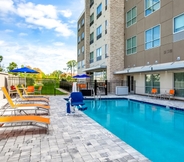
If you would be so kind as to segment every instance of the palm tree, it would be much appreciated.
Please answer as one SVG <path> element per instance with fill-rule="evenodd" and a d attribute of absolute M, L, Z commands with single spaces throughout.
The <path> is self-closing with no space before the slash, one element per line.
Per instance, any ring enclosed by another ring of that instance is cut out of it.
<path fill-rule="evenodd" d="M 3 71 L 3 68 L 1 67 L 1 63 L 3 59 L 3 56 L 0 56 L 0 71 Z"/>
<path fill-rule="evenodd" d="M 75 60 L 71 60 L 67 62 L 68 71 L 69 69 L 71 72 L 72 77 L 75 70 L 77 63 Z"/>

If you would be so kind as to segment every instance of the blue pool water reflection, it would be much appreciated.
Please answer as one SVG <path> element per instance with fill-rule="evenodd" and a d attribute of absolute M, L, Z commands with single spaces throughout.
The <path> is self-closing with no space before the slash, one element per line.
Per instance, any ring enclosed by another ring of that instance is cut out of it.
<path fill-rule="evenodd" d="M 159 162 L 177 162 L 184 161 L 184 112 L 162 107 L 160 106 L 123 99 L 119 99 L 115 100 L 85 100 L 85 104 L 89 107 L 87 111 L 83 112 L 107 129 L 124 141 L 140 152 L 147 157 L 152 161 Z"/>

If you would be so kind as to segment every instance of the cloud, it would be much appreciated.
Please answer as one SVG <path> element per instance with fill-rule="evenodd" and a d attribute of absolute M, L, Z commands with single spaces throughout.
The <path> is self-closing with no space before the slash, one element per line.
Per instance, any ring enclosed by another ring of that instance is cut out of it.
<path fill-rule="evenodd" d="M 55 46 L 53 49 L 53 46 L 40 46 L 29 44 L 25 45 L 15 44 L 12 43 L 12 45 L 8 47 L 4 46 L 0 48 L 0 53 L 2 53 L 3 59 L 3 63 L 5 67 L 9 66 L 10 61 L 11 62 L 15 62 L 18 66 L 19 68 L 22 64 L 23 65 L 27 66 L 28 65 L 32 67 L 33 68 L 40 68 L 44 73 L 48 74 L 54 71 L 55 70 L 59 70 L 63 71 L 64 68 L 66 68 L 66 64 L 67 62 L 76 58 L 76 47 L 74 46 L 69 46 L 64 44 L 61 46 Z M 58 44 L 62 42 L 55 42 L 56 45 L 60 45 Z M 0 44 L 4 42 L 0 41 Z"/>
<path fill-rule="evenodd" d="M 36 5 L 35 4 L 31 2 L 25 3 L 21 2 L 16 5 L 15 6 L 12 0 L 0 0 L 0 13 L 4 15 L 9 13 L 10 12 L 18 15 L 19 17 L 23 18 L 26 23 L 27 23 L 27 27 L 42 28 L 51 29 L 58 33 L 62 36 L 67 37 L 74 35 L 73 31 L 71 30 L 67 24 L 62 22 L 58 17 L 58 14 L 62 14 L 61 13 L 66 17 L 70 17 L 72 14 L 73 13 L 69 10 L 57 10 L 57 8 L 55 6 L 51 5 L 44 5 L 40 4 Z M 16 24 L 23 24 L 23 22 L 20 22 Z M 3 19 L 5 17 L 2 18 L 2 20 L 7 21 L 6 19 Z"/>
<path fill-rule="evenodd" d="M 27 36 L 29 34 L 25 33 L 19 33 L 19 36 Z"/>
<path fill-rule="evenodd" d="M 7 33 L 11 33 L 15 31 L 12 30 L 6 29 L 5 32 Z"/>
<path fill-rule="evenodd" d="M 14 8 L 13 4 L 14 4 L 12 0 L 0 0 L 0 13 L 2 14 L 10 12 L 14 12 Z"/>
<path fill-rule="evenodd" d="M 6 41 L 0 40 L 0 47 L 1 47 L 8 45 L 4 42 Z"/>
<path fill-rule="evenodd" d="M 61 10 L 60 12 L 64 17 L 68 17 L 67 18 L 72 16 L 72 14 L 71 10 Z"/>
<path fill-rule="evenodd" d="M 53 45 L 57 46 L 61 46 L 66 45 L 62 42 L 54 42 Z"/>

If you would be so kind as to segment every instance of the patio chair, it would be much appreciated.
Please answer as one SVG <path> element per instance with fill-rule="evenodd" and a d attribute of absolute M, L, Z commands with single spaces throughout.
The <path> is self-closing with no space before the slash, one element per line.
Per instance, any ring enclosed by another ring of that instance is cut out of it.
<path fill-rule="evenodd" d="M 14 126 L 12 127 L 19 126 L 35 126 L 42 127 L 48 129 L 48 125 L 50 124 L 50 120 L 49 118 L 41 117 L 42 116 L 28 115 L 24 116 L 20 115 L 22 116 L 0 116 L 0 122 L 1 124 L 0 128 L 9 127 Z M 42 125 L 44 124 L 45 126 Z"/>
<path fill-rule="evenodd" d="M 34 94 L 40 94 L 41 96 L 42 86 L 39 86 L 37 90 L 36 88 L 34 91 Z"/>
<path fill-rule="evenodd" d="M 51 106 L 42 104 L 30 103 L 23 103 L 25 104 L 19 103 L 20 104 L 16 103 L 16 105 L 12 100 L 5 87 L 1 87 L 1 89 L 3 92 L 9 104 L 10 108 L 10 109 L 7 110 L 13 110 L 15 114 L 16 111 L 22 112 L 22 111 L 26 114 L 27 114 L 26 111 L 27 110 L 34 110 L 35 112 L 35 114 L 37 114 L 37 110 L 40 110 L 47 111 L 48 114 L 50 114 L 49 109 L 50 111 L 50 107 Z"/>
<path fill-rule="evenodd" d="M 18 101 L 23 102 L 21 101 L 28 102 L 30 101 L 35 102 L 46 102 L 49 106 L 49 100 L 46 98 L 40 98 L 39 96 L 34 98 L 30 98 L 26 97 L 26 98 L 22 96 L 22 95 L 18 87 L 16 85 L 15 87 L 19 96 L 21 100 Z"/>
<path fill-rule="evenodd" d="M 149 97 L 157 97 L 157 89 L 156 88 L 152 88 L 151 93 L 150 92 Z"/>
<path fill-rule="evenodd" d="M 35 97 L 47 98 L 49 101 L 49 97 L 42 95 L 33 95 L 29 94 L 23 84 L 20 86 L 22 86 L 24 93 L 23 97 L 27 98 L 25 97 L 32 97 L 30 98 Z"/>
<path fill-rule="evenodd" d="M 81 111 L 87 110 L 87 106 L 86 108 L 84 101 L 83 103 L 83 98 L 84 100 L 82 93 L 80 92 L 72 92 L 70 95 L 69 99 L 70 101 L 71 106 L 73 106 L 74 108 L 74 112 L 75 110 L 75 108 L 76 108 Z"/>
<path fill-rule="evenodd" d="M 175 93 L 175 90 L 174 89 L 170 89 L 169 92 L 170 93 L 166 93 L 161 96 L 166 99 L 167 97 L 169 100 L 174 97 Z"/>

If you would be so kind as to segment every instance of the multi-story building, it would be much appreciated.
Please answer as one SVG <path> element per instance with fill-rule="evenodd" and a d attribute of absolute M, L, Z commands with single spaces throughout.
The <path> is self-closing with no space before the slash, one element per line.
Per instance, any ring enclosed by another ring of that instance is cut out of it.
<path fill-rule="evenodd" d="M 84 57 L 85 67 L 80 71 L 83 72 L 90 73 L 95 80 L 100 75 L 102 79 L 113 80 L 122 80 L 126 81 L 129 88 L 129 92 L 133 92 L 139 94 L 146 94 L 154 87 L 158 89 L 158 93 L 163 93 L 171 89 L 175 89 L 175 96 L 184 97 L 184 15 L 184 4 L 183 0 L 107 0 L 86 0 L 85 3 L 84 19 L 85 23 L 85 44 Z"/>

